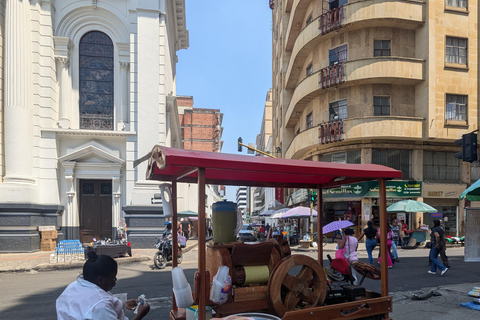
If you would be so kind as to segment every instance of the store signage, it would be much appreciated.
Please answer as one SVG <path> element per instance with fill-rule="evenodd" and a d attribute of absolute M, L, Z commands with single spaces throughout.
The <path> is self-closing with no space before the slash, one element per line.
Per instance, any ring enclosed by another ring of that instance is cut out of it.
<path fill-rule="evenodd" d="M 344 185 L 338 188 L 326 189 L 323 190 L 323 198 L 361 198 L 365 197 L 374 198 L 379 198 L 379 190 L 378 181 L 368 181 L 366 182 Z M 422 181 L 413 181 L 401 180 L 399 181 L 386 181 L 386 196 L 391 198 L 408 197 L 421 197 L 422 191 Z"/>
<path fill-rule="evenodd" d="M 434 218 L 441 218 L 443 217 L 443 213 L 431 213 L 431 217 Z"/>

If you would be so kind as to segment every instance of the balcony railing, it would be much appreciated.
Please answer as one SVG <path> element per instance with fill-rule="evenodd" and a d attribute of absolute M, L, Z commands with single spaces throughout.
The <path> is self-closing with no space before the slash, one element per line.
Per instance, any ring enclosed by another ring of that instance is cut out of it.
<path fill-rule="evenodd" d="M 322 144 L 327 144 L 332 142 L 336 142 L 344 140 L 343 121 L 344 120 L 337 120 L 335 121 L 326 122 L 324 123 L 319 125 L 319 143 Z"/>
<path fill-rule="evenodd" d="M 338 7 L 328 11 L 320 16 L 320 21 L 319 19 L 320 25 L 319 30 L 322 35 L 333 31 L 340 28 L 343 18 L 344 6 L 339 6 L 341 7 Z"/>
<path fill-rule="evenodd" d="M 335 86 L 345 82 L 344 75 L 344 67 L 343 63 L 340 63 L 335 65 L 329 66 L 320 70 L 320 78 L 319 89 L 323 89 Z"/>

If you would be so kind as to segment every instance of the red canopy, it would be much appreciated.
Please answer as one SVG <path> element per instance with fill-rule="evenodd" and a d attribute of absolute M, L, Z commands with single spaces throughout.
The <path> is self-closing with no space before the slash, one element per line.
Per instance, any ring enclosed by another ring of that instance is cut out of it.
<path fill-rule="evenodd" d="M 381 165 L 365 164 L 345 164 L 276 158 L 250 156 L 169 148 L 157 145 L 153 148 L 151 153 L 136 161 L 135 165 L 148 159 L 147 180 L 174 181 L 192 183 L 197 183 L 197 168 L 205 168 L 205 184 L 227 185 L 301 188 L 311 188 L 316 189 L 320 184 L 323 189 L 368 180 L 401 178 L 401 172 Z"/>

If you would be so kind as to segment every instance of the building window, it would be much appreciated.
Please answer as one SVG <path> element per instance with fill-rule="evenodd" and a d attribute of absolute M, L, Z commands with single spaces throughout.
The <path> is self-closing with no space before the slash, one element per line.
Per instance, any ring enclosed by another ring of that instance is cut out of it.
<path fill-rule="evenodd" d="M 346 119 L 347 117 L 347 99 L 343 99 L 329 104 L 329 121 L 333 121 Z"/>
<path fill-rule="evenodd" d="M 391 54 L 391 41 L 389 40 L 374 40 L 374 57 L 383 56 L 390 56 Z"/>
<path fill-rule="evenodd" d="M 306 117 L 306 128 L 308 129 L 313 127 L 313 116 L 311 111 Z"/>
<path fill-rule="evenodd" d="M 462 64 L 467 65 L 467 39 L 451 37 L 446 37 L 446 63 Z"/>
<path fill-rule="evenodd" d="M 336 48 L 329 50 L 329 66 L 341 63 L 347 61 L 348 55 L 348 50 L 347 45 L 343 45 Z"/>
<path fill-rule="evenodd" d="M 310 14 L 307 19 L 306 21 L 306 25 L 310 24 L 313 20 L 312 15 L 313 14 Z"/>
<path fill-rule="evenodd" d="M 389 116 L 390 114 L 390 97 L 375 96 L 374 99 L 374 116 Z"/>
<path fill-rule="evenodd" d="M 81 39 L 79 46 L 79 93 L 80 129 L 106 130 L 113 130 L 114 116 L 114 53 L 113 42 L 105 33 L 97 31 L 87 32 Z"/>
<path fill-rule="evenodd" d="M 412 173 L 411 158 L 411 150 L 402 150 L 388 149 L 384 150 L 376 149 L 372 149 L 372 164 L 377 164 L 386 166 L 398 170 L 402 171 L 402 179 L 411 179 Z"/>
<path fill-rule="evenodd" d="M 307 77 L 313 74 L 313 67 L 311 62 L 307 67 L 306 70 L 306 75 Z"/>
<path fill-rule="evenodd" d="M 344 5 L 348 3 L 348 0 L 329 0 L 329 10 L 331 10 L 339 7 L 340 6 Z"/>
<path fill-rule="evenodd" d="M 467 0 L 447 0 L 447 6 L 453 7 L 464 8 L 466 9 L 467 7 Z"/>
<path fill-rule="evenodd" d="M 321 156 L 321 160 L 319 160 L 324 162 L 339 163 L 361 164 L 361 150 L 351 150 L 349 151 L 336 153 L 326 154 Z"/>
<path fill-rule="evenodd" d="M 465 121 L 467 120 L 467 109 L 468 95 L 460 95 L 446 94 L 446 114 L 445 116 L 446 120 Z"/>
<path fill-rule="evenodd" d="M 423 153 L 423 171 L 424 181 L 451 182 L 458 182 L 460 179 L 460 164 L 459 159 L 454 157 L 454 152 L 430 151 L 425 150 Z"/>

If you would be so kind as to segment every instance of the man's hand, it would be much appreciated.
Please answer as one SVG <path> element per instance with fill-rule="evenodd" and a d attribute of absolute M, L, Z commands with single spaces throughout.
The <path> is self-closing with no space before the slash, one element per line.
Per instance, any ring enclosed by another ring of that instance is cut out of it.
<path fill-rule="evenodd" d="M 129 310 L 130 310 L 134 309 L 137 305 L 137 300 L 135 299 L 131 299 L 127 300 L 126 304 L 126 308 Z"/>

